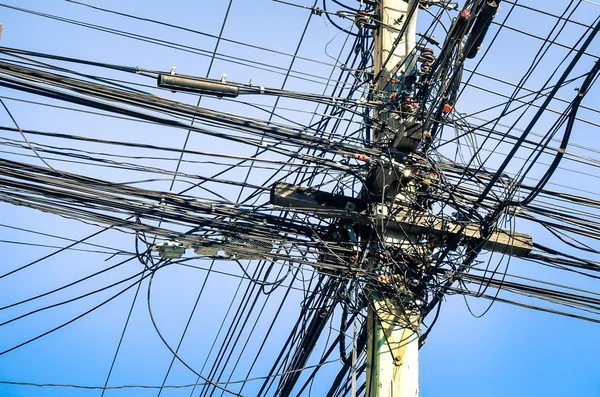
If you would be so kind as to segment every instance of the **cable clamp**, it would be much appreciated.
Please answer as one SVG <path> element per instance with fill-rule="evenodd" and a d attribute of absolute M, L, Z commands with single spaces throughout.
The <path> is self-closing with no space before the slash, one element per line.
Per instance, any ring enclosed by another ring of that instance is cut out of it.
<path fill-rule="evenodd" d="M 322 16 L 324 12 L 324 10 L 323 10 L 318 7 L 312 7 L 311 10 L 313 15 Z"/>

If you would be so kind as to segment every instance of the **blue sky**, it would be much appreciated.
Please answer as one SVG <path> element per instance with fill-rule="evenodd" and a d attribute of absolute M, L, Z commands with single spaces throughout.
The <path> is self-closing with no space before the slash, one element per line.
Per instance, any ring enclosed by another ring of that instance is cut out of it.
<path fill-rule="evenodd" d="M 439 320 L 420 353 L 421 396 L 600 396 L 600 378 L 596 367 L 600 346 L 596 341 L 599 327 L 595 324 L 497 303 L 481 318 L 472 317 L 462 296 L 451 296 L 444 302 Z M 217 51 L 229 60 L 216 59 L 208 72 L 215 39 L 107 14 L 61 0 L 5 0 L 2 4 L 22 7 L 150 36 L 196 48 L 192 54 L 2 8 L 0 20 L 4 25 L 2 46 L 163 71 L 175 66 L 178 73 L 219 78 L 224 74 L 232 81 L 320 94 L 346 37 L 322 18 L 313 15 L 298 54 L 320 62 L 296 59 L 293 69 L 302 73 L 286 80 L 280 71 L 289 68 L 291 57 L 221 40 Z M 103 385 L 136 293 L 135 286 L 109 304 L 58 331 L 0 357 L 0 381 Z M 152 305 L 160 330 L 172 345 L 176 345 L 201 288 L 206 285 L 180 352 L 196 368 L 209 372 L 212 344 L 223 318 L 231 319 L 226 306 L 245 301 L 243 290 L 251 285 L 234 277 L 213 272 L 206 279 L 210 261 L 196 261 L 196 269 L 173 266 L 158 270 L 152 288 Z M 18 102 L 6 97 L 5 102 L 22 129 L 63 132 L 94 137 L 181 147 L 186 138 L 185 131 Z M 234 0 L 223 33 L 224 37 L 290 54 L 294 52 L 310 12 L 266 0 Z M 148 285 L 146 280 L 140 290 L 108 385 L 161 384 L 172 356 L 157 336 L 149 318 L 146 297 Z M 61 253 L 12 276 L 0 279 L 0 305 L 4 306 L 63 285 L 124 260 L 124 255 L 106 260 L 109 255 L 73 251 Z M 218 35 L 229 1 L 197 2 L 182 0 L 168 2 L 104 0 L 89 3 Z M 0 327 L 0 346 L 3 350 L 47 330 L 109 298 L 113 290 Z M 481 65 L 481 71 L 515 83 L 538 43 L 510 31 L 502 33 L 491 54 Z M 99 229 L 92 225 L 1 203 L 2 224 L 75 239 L 83 238 Z M 249 321 L 260 320 L 250 336 L 250 327 L 238 339 L 249 342 L 239 367 L 231 373 L 231 380 L 243 379 L 259 348 L 257 341 L 264 334 L 285 292 L 279 289 L 270 295 L 261 295 Z M 0 310 L 0 323 L 32 309 L 85 293 L 140 272 L 144 268 L 136 259 L 72 289 L 16 308 Z M 276 329 L 250 376 L 264 376 L 280 342 L 287 336 L 289 323 L 295 320 L 303 299 L 301 291 L 293 290 L 276 322 Z M 511 272 L 597 290 L 598 283 L 513 259 L 508 266 Z M 29 247 L 4 243 L 0 275 L 52 252 L 53 248 Z M 575 166 L 572 170 L 560 170 L 552 180 L 554 189 L 564 186 L 600 194 L 594 171 Z M 0 396 L 100 396 L 101 391 L 0 385 Z M 191 134 L 188 149 L 252 156 L 255 149 L 198 134 Z M 52 162 L 61 169 L 119 182 L 135 180 L 137 173 Z M 520 9 L 510 18 L 510 25 L 540 35 L 548 34 L 549 19 Z M 269 114 L 240 103 L 203 97 L 201 106 L 262 118 Z M 462 112 L 475 111 L 500 100 L 495 96 L 470 87 L 459 104 Z M 134 237 L 112 230 L 89 241 L 96 244 L 132 252 Z M 285 99 L 280 101 L 280 115 L 306 123 L 315 105 Z M 0 239 L 63 246 L 68 242 L 0 227 Z M 565 49 L 557 49 L 526 86 L 537 89 L 556 66 L 550 61 L 561 57 Z M 194 383 L 197 377 L 176 361 L 166 383 L 172 385 Z M 597 127 L 581 122 L 573 139 L 578 143 L 595 146 Z M 30 140 L 51 145 L 76 145 L 87 150 L 109 150 L 103 145 L 63 143 L 56 139 L 36 136 Z M 206 176 L 220 169 L 216 165 L 184 163 L 181 170 Z M 590 24 L 600 9 L 587 2 L 572 17 Z M 106 396 L 156 396 L 157 390 L 124 389 L 106 391 Z M 320 396 L 334 371 L 326 366 L 312 388 L 312 396 Z M 548 234 L 529 224 L 516 222 L 517 230 L 533 234 L 543 243 L 552 243 Z M 472 82 L 502 93 L 509 94 L 511 87 L 476 76 Z M 561 41 L 572 46 L 583 30 L 572 26 L 561 35 Z M 231 62 L 231 56 L 262 62 L 266 71 Z M 195 96 L 160 91 L 160 95 L 195 105 Z M 241 275 L 231 262 L 217 261 L 214 270 Z M 466 299 L 475 314 L 484 312 L 490 301 Z M 2 88 L 0 96 L 52 102 Z M 145 188 L 169 191 L 169 180 L 146 183 Z M 189 396 L 191 390 L 167 389 L 162 396 Z M 258 170 L 251 175 L 253 183 L 261 184 L 270 173 Z M 594 108 L 600 99 L 597 88 L 584 103 Z M 274 97 L 252 98 L 254 104 L 272 106 Z M 39 160 L 1 153 L 5 157 L 39 165 Z M 533 1 L 527 4 L 557 12 L 549 2 Z M 249 383 L 243 393 L 252 397 L 261 381 Z M 551 124 L 555 115 L 547 114 L 537 128 L 542 130 Z M 596 113 L 583 110 L 582 117 L 597 123 L 600 119 Z M 110 148 L 112 154 L 133 155 L 130 148 Z M 593 58 L 586 57 L 577 71 L 589 71 Z M 126 76 L 132 81 L 153 85 L 154 81 L 138 76 Z M 175 163 L 157 160 L 153 165 L 172 169 Z M 0 111 L 2 126 L 12 125 L 7 113 Z M 215 346 L 228 342 L 228 334 L 220 333 Z M 171 190 L 180 192 L 189 185 L 178 181 Z M 77 66 L 79 72 L 98 72 L 93 67 Z M 559 92 L 565 98 L 572 98 L 572 87 Z M 600 54 L 600 45 L 595 41 L 589 53 Z M 223 188 L 223 194 L 235 197 L 235 188 Z M 105 76 L 123 78 L 123 73 L 103 72 Z M 320 355 L 327 335 L 326 331 L 316 351 Z M 4 138 L 21 139 L 17 134 L 2 132 Z M 241 180 L 244 169 L 228 175 Z M 338 314 L 329 329 L 336 334 Z M 509 8 L 506 3 L 496 20 L 501 19 Z M 148 150 L 142 153 L 148 157 L 160 152 Z M 518 170 L 523 164 L 515 163 L 510 172 Z"/>

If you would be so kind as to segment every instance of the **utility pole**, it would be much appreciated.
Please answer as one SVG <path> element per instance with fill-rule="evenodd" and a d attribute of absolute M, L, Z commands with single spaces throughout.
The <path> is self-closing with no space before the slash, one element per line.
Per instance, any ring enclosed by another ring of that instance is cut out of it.
<path fill-rule="evenodd" d="M 420 316 L 408 311 L 396 300 L 373 293 L 368 311 L 367 324 L 367 374 L 366 383 L 367 397 L 414 397 L 419 395 L 418 370 L 419 332 L 421 321 Z M 375 94 L 391 104 L 398 95 L 409 95 L 412 88 L 410 79 L 416 75 L 416 20 L 418 8 L 418 0 L 383 0 L 378 3 L 375 15 L 382 22 L 374 32 L 374 75 L 377 80 L 373 81 Z M 403 130 L 409 130 L 415 120 L 387 109 L 375 115 L 387 131 L 380 130 L 375 132 L 374 137 L 375 144 L 403 140 Z M 384 243 L 398 245 L 403 249 L 409 249 L 416 238 L 405 233 L 399 233 L 382 228 Z M 396 200 L 407 203 L 411 201 L 411 192 L 406 188 L 392 194 L 391 203 L 386 206 L 394 212 Z M 383 198 L 387 196 L 386 183 L 395 172 L 390 172 L 378 179 Z M 415 150 L 413 145 L 408 145 L 409 149 Z M 405 93 L 397 92 L 400 87 Z"/>
<path fill-rule="evenodd" d="M 332 219 L 328 238 L 347 247 L 350 242 L 356 254 L 346 259 L 350 265 L 360 259 L 359 268 L 368 269 L 370 289 L 365 297 L 368 304 L 367 322 L 366 397 L 415 397 L 419 396 L 418 359 L 420 328 L 427 305 L 429 283 L 440 270 L 437 256 L 442 249 L 453 250 L 461 246 L 473 252 L 485 250 L 513 256 L 527 256 L 533 248 L 532 238 L 526 234 L 493 228 L 482 228 L 480 223 L 462 219 L 456 214 L 436 213 L 432 211 L 435 189 L 439 176 L 423 153 L 417 152 L 419 145 L 431 137 L 427 122 L 419 112 L 415 89 L 429 73 L 434 58 L 432 49 L 416 47 L 416 20 L 420 0 L 362 0 L 375 8 L 374 15 L 358 14 L 355 22 L 360 28 L 372 28 L 375 42 L 372 87 L 373 101 L 379 105 L 374 115 L 378 122 L 373 132 L 372 146 L 382 154 L 367 159 L 369 165 L 363 188 L 357 198 L 277 181 L 272 187 L 270 201 L 273 205 L 307 213 L 318 217 Z M 330 257 L 325 249 L 320 262 L 339 261 L 340 256 Z M 466 12 L 454 21 L 461 28 L 470 13 Z M 451 285 L 454 280 L 451 275 L 447 281 Z"/>

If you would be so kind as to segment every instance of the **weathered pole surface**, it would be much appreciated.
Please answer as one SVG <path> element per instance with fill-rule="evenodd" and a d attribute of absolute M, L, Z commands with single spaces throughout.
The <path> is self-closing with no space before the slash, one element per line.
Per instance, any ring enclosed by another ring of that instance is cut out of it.
<path fill-rule="evenodd" d="M 377 294 L 373 294 L 368 314 L 367 373 L 367 397 L 414 397 L 419 395 L 418 372 L 419 329 L 421 321 L 419 317 L 404 311 L 401 305 L 393 299 L 387 299 Z M 375 44 L 374 75 L 379 78 L 374 83 L 377 94 L 384 98 L 395 95 L 396 86 L 393 82 L 402 80 L 414 73 L 416 64 L 415 48 L 417 5 L 415 0 L 406 1 L 400 0 L 381 0 L 377 14 L 381 24 L 375 33 Z M 380 112 L 376 115 L 381 122 L 389 127 L 392 133 L 399 130 L 401 124 L 407 121 L 397 117 L 393 120 L 390 112 Z M 406 245 L 410 246 L 410 235 L 385 231 L 385 244 Z M 374 136 L 375 141 L 388 139 L 377 132 Z"/>

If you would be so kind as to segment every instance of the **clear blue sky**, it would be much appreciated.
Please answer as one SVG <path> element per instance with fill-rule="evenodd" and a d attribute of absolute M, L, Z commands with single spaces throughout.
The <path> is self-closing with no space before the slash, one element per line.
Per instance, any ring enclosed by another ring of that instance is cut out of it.
<path fill-rule="evenodd" d="M 420 381 L 422 397 L 515 396 L 600 396 L 600 378 L 597 367 L 600 345 L 597 341 L 600 325 L 496 303 L 481 319 L 471 316 L 462 296 L 451 296 L 444 304 L 438 321 L 420 354 Z M 0 21 L 5 25 L 0 45 L 103 62 L 167 71 L 174 65 L 178 73 L 206 77 L 215 39 L 112 15 L 60 0 L 5 0 L 0 3 L 16 6 L 154 37 L 206 51 L 202 56 L 1 8 Z M 103 385 L 137 289 L 133 288 L 99 310 L 66 327 L 17 350 L 0 356 L 0 381 Z M 5 101 L 21 128 L 68 133 L 103 138 L 181 147 L 186 137 L 184 131 L 17 102 L 7 97 Z M 265 0 L 234 0 L 222 37 L 293 54 L 310 12 Z M 143 283 L 108 385 L 160 385 L 172 357 L 151 325 L 146 304 L 147 283 Z M 4 306 L 60 286 L 123 260 L 125 255 L 107 260 L 108 254 L 67 251 L 0 281 L 0 305 Z M 158 272 L 153 285 L 152 302 L 157 322 L 167 338 L 175 346 L 206 276 L 206 271 L 175 266 Z M 89 0 L 92 4 L 218 35 L 229 1 Z M 202 368 L 230 300 L 243 301 L 241 294 L 234 295 L 239 279 L 213 272 L 208 280 L 181 353 L 196 368 Z M 216 79 L 225 73 L 230 80 L 281 89 L 285 77 L 271 67 L 289 68 L 291 57 L 222 41 L 217 51 L 228 59 L 215 59 L 208 76 Z M 293 70 L 327 78 L 346 37 L 322 18 L 313 16 L 298 54 L 322 63 L 296 59 Z M 45 331 L 107 299 L 116 289 L 0 327 L 0 351 Z M 96 226 L 2 203 L 0 223 L 77 240 L 98 230 Z M 537 42 L 508 31 L 501 35 L 492 55 L 481 65 L 481 72 L 514 82 L 518 80 Z M 71 290 L 18 307 L 0 310 L 0 323 L 30 310 L 85 293 L 142 271 L 141 263 L 132 261 Z M 256 341 L 269 324 L 266 320 L 276 312 L 283 290 L 259 297 L 264 309 L 244 356 L 230 380 L 243 379 L 257 349 Z M 55 249 L 1 243 L 0 275 L 47 254 Z M 0 396 L 101 396 L 98 390 L 0 385 Z M 196 150 L 251 155 L 255 150 L 193 133 L 187 146 Z M 295 320 L 303 298 L 300 291 L 293 291 L 277 323 L 270 343 L 274 346 L 287 336 L 289 322 Z M 51 163 L 63 169 L 113 181 L 131 181 L 139 177 L 135 172 L 95 168 L 73 164 Z M 510 20 L 511 26 L 541 35 L 548 34 L 550 19 L 519 9 Z M 561 185 L 600 192 L 595 176 L 584 176 L 582 168 L 558 173 L 551 188 Z M 541 268 L 528 262 L 512 260 L 509 271 L 569 284 L 576 277 Z M 202 99 L 203 106 L 265 119 L 269 115 L 247 105 L 215 99 Z M 468 113 L 498 102 L 498 98 L 473 88 L 461 99 L 460 110 Z M 0 239 L 63 246 L 69 242 L 0 227 Z M 279 104 L 282 115 L 306 124 L 315 105 L 283 99 Z M 284 89 L 322 93 L 325 80 L 306 75 L 286 81 Z M 132 252 L 134 237 L 111 231 L 89 241 Z M 194 383 L 197 377 L 176 361 L 166 385 Z M 581 123 L 573 140 L 597 147 L 597 127 Z M 250 375 L 257 378 L 267 373 L 269 361 L 279 350 L 268 346 Z M 598 6 L 584 3 L 572 18 L 589 23 L 600 11 Z M 207 176 L 220 169 L 217 165 L 184 163 L 181 170 Z M 112 150 L 111 154 L 132 155 L 134 149 L 110 148 L 92 144 L 68 143 L 82 150 Z M 154 396 L 157 390 L 129 389 L 107 391 L 105 396 Z M 333 370 L 326 367 L 312 387 L 312 396 L 320 396 Z M 508 95 L 511 87 L 477 77 L 473 82 Z M 60 104 L 2 88 L 0 96 Z M 528 86 L 538 88 L 555 66 L 549 62 Z M 516 229 L 541 236 L 540 242 L 550 242 L 548 235 L 530 225 L 517 223 Z M 266 71 L 231 62 L 232 56 L 262 62 Z M 569 27 L 559 39 L 572 46 L 582 30 Z M 475 315 L 484 312 L 490 301 L 467 299 Z M 164 91 L 160 95 L 195 104 L 196 97 Z M 148 189 L 169 190 L 169 180 L 142 184 Z M 240 275 L 231 262 L 217 262 L 215 269 Z M 167 389 L 162 396 L 189 396 L 191 389 Z M 1 156 L 40 165 L 38 160 L 1 152 Z M 600 101 L 597 89 L 586 98 L 586 104 L 594 108 Z M 53 138 L 30 137 L 32 141 L 54 145 L 65 143 Z M 531 7 L 558 8 L 553 2 L 530 1 Z M 578 286 L 598 291 L 599 282 L 583 281 Z M 250 182 L 261 184 L 268 174 L 254 173 Z M 253 103 L 272 105 L 274 98 L 252 98 Z M 249 383 L 243 393 L 252 397 L 258 383 Z M 9 127 L 12 122 L 2 108 L 0 123 Z M 585 111 L 582 117 L 599 123 L 599 115 Z M 129 75 L 130 80 L 153 85 L 153 80 Z M 172 169 L 174 162 L 155 161 L 152 165 Z M 20 135 L 2 131 L 2 137 L 19 140 Z M 592 60 L 586 57 L 580 71 L 589 70 Z M 78 65 L 78 71 L 96 73 L 97 69 Z M 600 54 L 600 43 L 595 42 L 589 52 Z M 339 326 L 337 318 L 329 327 L 334 336 Z M 208 261 L 197 261 L 198 268 L 208 269 Z M 186 183 L 175 183 L 174 191 L 184 190 Z M 540 129 L 552 122 L 550 115 L 541 122 Z M 573 90 L 560 91 L 565 98 L 572 98 Z M 241 180 L 245 169 L 229 176 Z M 504 4 L 497 19 L 504 16 L 509 5 Z M 328 330 L 316 351 L 321 354 Z M 235 199 L 235 188 L 224 192 Z M 123 74 L 101 72 L 122 79 Z M 229 340 L 222 333 L 218 344 Z M 158 154 L 149 150 L 142 155 Z"/>

